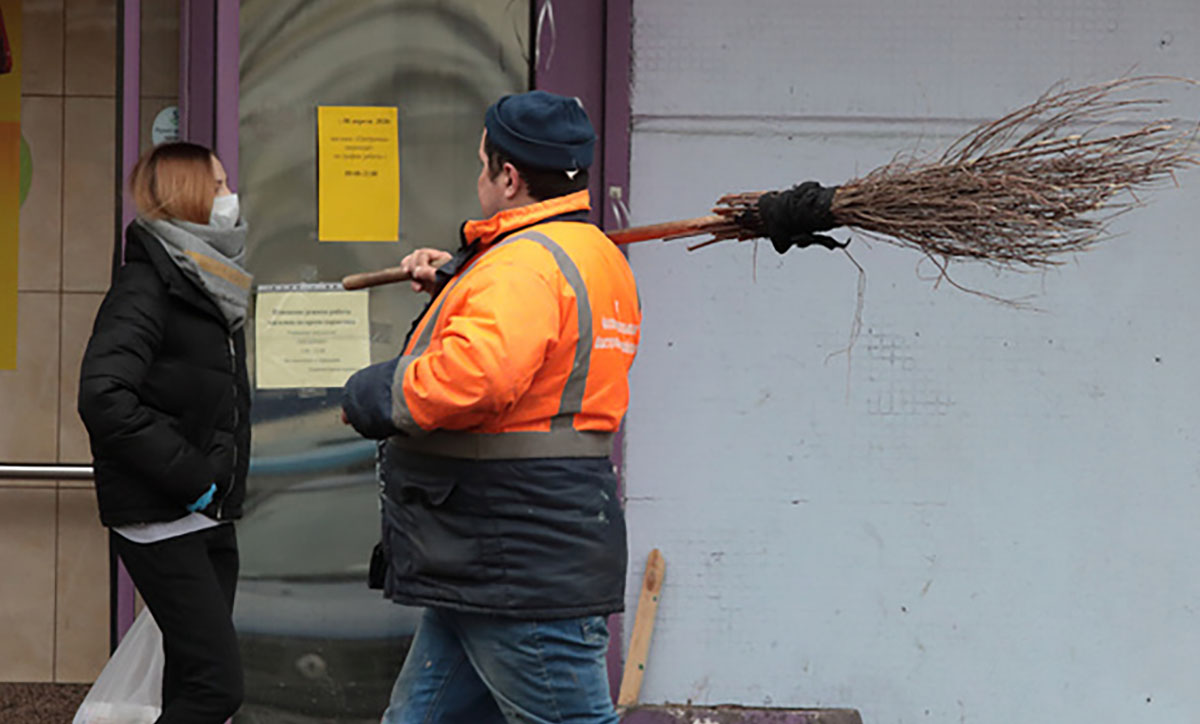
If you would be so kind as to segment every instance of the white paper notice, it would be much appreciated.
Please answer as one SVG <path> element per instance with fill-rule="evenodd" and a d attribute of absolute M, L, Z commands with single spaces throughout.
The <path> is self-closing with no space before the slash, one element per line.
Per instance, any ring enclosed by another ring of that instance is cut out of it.
<path fill-rule="evenodd" d="M 257 387 L 265 389 L 341 387 L 354 372 L 370 364 L 368 293 L 363 291 L 311 290 L 299 285 L 293 289 L 263 288 L 257 294 L 255 359 Z"/>

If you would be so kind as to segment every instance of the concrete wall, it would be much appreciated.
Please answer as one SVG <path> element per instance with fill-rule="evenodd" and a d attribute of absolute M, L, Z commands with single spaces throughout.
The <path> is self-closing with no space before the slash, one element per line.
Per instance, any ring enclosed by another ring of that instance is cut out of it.
<path fill-rule="evenodd" d="M 1200 502 L 1200 457 L 1196 449 L 1200 396 L 1191 365 L 1200 348 L 1194 322 L 1198 172 L 1113 226 L 1122 236 L 1047 273 L 1016 275 L 959 265 L 953 275 L 963 285 L 1028 301 L 1040 311 L 1013 309 L 930 282 L 933 268 L 912 251 L 856 240 L 850 248 L 867 272 L 861 335 L 846 354 L 856 311 L 858 271 L 847 258 L 817 248 L 779 256 L 767 245 L 727 243 L 689 253 L 682 242 L 637 244 L 630 254 L 644 300 L 645 322 L 629 417 L 626 467 L 631 549 L 628 631 L 646 552 L 659 546 L 667 558 L 666 585 L 642 695 L 646 702 L 857 707 L 867 722 L 1143 721 L 1190 722 L 1200 704 L 1192 673 L 1200 647 L 1200 584 L 1195 513 Z M 1130 72 L 1200 75 L 1200 7 L 1191 0 L 958 1 L 637 0 L 635 13 L 631 206 L 634 224 L 700 215 L 725 191 L 779 188 L 810 178 L 835 184 L 884 163 L 898 151 L 938 147 L 975 125 L 1032 100 L 1059 79 L 1082 85 Z M 1200 119 L 1200 89 L 1176 96 L 1174 110 Z"/>

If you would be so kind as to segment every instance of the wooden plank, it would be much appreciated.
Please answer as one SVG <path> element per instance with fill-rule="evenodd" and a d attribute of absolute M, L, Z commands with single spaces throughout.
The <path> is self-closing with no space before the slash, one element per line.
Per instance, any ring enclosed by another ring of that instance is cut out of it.
<path fill-rule="evenodd" d="M 645 671 L 650 644 L 665 571 L 665 560 L 658 549 L 653 549 L 648 556 L 632 632 L 628 654 L 625 664 L 617 704 L 621 708 L 627 708 L 637 703 Z"/>

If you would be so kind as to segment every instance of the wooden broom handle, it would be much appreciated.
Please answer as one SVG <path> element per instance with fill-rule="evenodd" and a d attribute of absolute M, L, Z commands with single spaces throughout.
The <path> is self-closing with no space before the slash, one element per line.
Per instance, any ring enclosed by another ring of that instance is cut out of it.
<path fill-rule="evenodd" d="M 729 221 L 724 217 L 717 215 L 706 216 L 610 231 L 605 233 L 614 243 L 620 245 L 644 241 L 693 235 L 705 233 L 705 227 L 713 224 Z M 346 290 L 356 290 L 386 284 L 408 281 L 411 277 L 399 267 L 390 267 L 378 270 L 353 274 L 343 277 L 342 284 Z"/>
<path fill-rule="evenodd" d="M 349 275 L 343 278 L 342 283 L 345 290 L 356 290 L 384 284 L 408 281 L 412 278 L 410 273 L 397 266 L 368 272 L 363 272 Z M 436 268 L 441 266 L 446 260 L 433 260 L 432 266 Z"/>
<path fill-rule="evenodd" d="M 706 216 L 649 225 L 615 230 L 604 232 L 613 242 L 619 245 L 644 241 L 707 233 L 705 228 L 715 224 L 728 223 L 730 219 L 717 215 Z"/>
<path fill-rule="evenodd" d="M 347 290 L 356 290 L 386 284 L 407 281 L 411 279 L 410 274 L 399 267 L 390 267 L 373 271 L 357 273 L 345 276 L 342 280 L 343 287 Z"/>

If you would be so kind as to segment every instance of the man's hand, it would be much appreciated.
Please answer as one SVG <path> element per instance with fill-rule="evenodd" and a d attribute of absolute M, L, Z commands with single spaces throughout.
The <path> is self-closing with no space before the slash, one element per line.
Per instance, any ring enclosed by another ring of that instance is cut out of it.
<path fill-rule="evenodd" d="M 452 254 L 442 250 L 430 248 L 424 248 L 415 250 L 401 261 L 400 268 L 409 274 L 411 278 L 411 286 L 414 292 L 424 292 L 432 294 L 437 291 L 436 276 L 436 269 L 451 258 Z"/>

